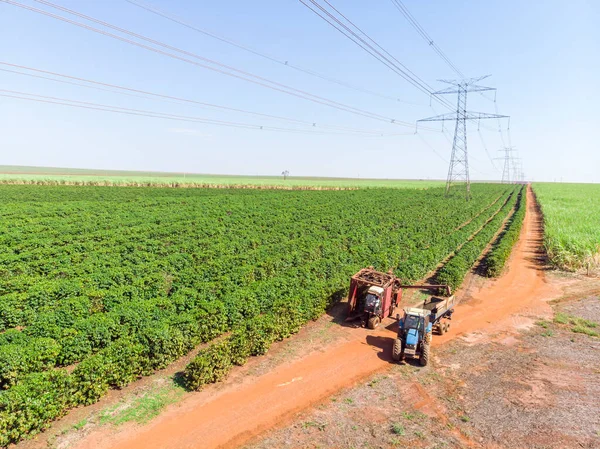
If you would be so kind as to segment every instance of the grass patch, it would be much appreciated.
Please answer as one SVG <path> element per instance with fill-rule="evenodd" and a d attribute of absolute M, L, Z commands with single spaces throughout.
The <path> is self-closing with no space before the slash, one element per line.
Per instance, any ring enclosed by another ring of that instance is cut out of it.
<path fill-rule="evenodd" d="M 88 422 L 87 418 L 85 418 L 73 425 L 73 428 L 77 430 L 81 430 Z"/>
<path fill-rule="evenodd" d="M 391 427 L 391 430 L 393 434 L 401 436 L 405 434 L 405 431 L 404 426 L 398 423 L 394 423 Z"/>
<path fill-rule="evenodd" d="M 554 334 L 552 330 L 547 330 L 543 332 L 540 335 L 544 337 L 550 337 L 554 336 Z"/>
<path fill-rule="evenodd" d="M 555 323 L 562 324 L 568 324 L 569 320 L 569 316 L 561 312 L 557 312 L 555 315 L 554 320 Z"/>
<path fill-rule="evenodd" d="M 554 322 L 560 324 L 566 325 L 570 327 L 571 331 L 575 333 L 581 333 L 589 336 L 596 337 L 600 336 L 600 325 L 593 321 L 560 312 L 557 312 L 554 318 Z"/>
<path fill-rule="evenodd" d="M 590 320 L 575 317 L 572 323 L 573 324 L 577 326 L 583 326 L 589 328 L 597 328 L 599 324 L 595 322 Z"/>
<path fill-rule="evenodd" d="M 407 411 L 406 411 L 402 413 L 402 414 L 404 418 L 405 419 L 410 421 L 414 419 L 415 418 L 415 414 L 411 413 Z"/>
<path fill-rule="evenodd" d="M 572 332 L 577 333 L 581 333 L 590 336 L 594 337 L 598 337 L 600 334 L 596 331 L 593 330 L 586 326 L 582 325 L 576 325 L 571 328 Z"/>
<path fill-rule="evenodd" d="M 383 381 L 383 377 L 377 377 L 369 381 L 367 385 L 370 387 L 373 387 L 377 385 L 382 379 Z"/>
<path fill-rule="evenodd" d="M 111 424 L 116 426 L 132 421 L 143 424 L 148 422 L 159 414 L 166 406 L 176 402 L 181 399 L 186 391 L 180 386 L 173 384 L 158 389 L 154 391 L 150 391 L 138 397 L 136 397 L 129 402 L 121 402 L 104 410 L 99 417 L 100 424 Z"/>
<path fill-rule="evenodd" d="M 415 419 L 422 419 L 426 417 L 427 416 L 423 413 L 419 411 L 412 412 L 404 411 L 402 414 L 403 418 L 409 421 L 411 421 Z"/>
<path fill-rule="evenodd" d="M 315 428 L 319 430 L 320 431 L 324 431 L 326 427 L 326 424 L 324 423 L 319 422 L 315 421 L 307 421 L 302 424 L 302 428 L 304 429 Z"/>

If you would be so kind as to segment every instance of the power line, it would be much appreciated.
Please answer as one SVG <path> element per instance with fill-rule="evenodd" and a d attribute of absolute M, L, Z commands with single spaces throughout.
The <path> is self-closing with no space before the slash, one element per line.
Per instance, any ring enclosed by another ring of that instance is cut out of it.
<path fill-rule="evenodd" d="M 451 145 L 453 145 L 453 141 L 452 136 L 449 135 L 449 130 L 443 126 L 444 122 L 442 119 L 442 133 L 447 142 Z M 498 170 L 494 163 L 492 158 L 487 149 L 487 147 L 483 141 L 479 128 L 477 131 L 480 135 L 483 146 L 486 153 L 495 170 L 498 171 Z M 473 168 L 473 170 L 481 174 L 486 176 L 490 176 L 490 174 Z M 438 113 L 433 106 L 434 105 L 429 105 L 436 115 Z M 481 162 L 471 154 L 470 157 L 477 162 Z"/>
<path fill-rule="evenodd" d="M 228 38 L 218 35 L 217 34 L 198 27 L 189 23 L 177 16 L 163 11 L 155 7 L 146 5 L 140 2 L 133 0 L 124 0 L 135 6 L 202 34 L 270 61 L 323 80 L 340 85 L 346 88 L 381 98 L 388 99 L 397 102 L 408 104 L 414 104 L 416 103 L 407 102 L 397 98 L 360 87 L 345 82 L 293 64 L 288 60 L 283 59 L 261 52 Z"/>
<path fill-rule="evenodd" d="M 58 79 L 53 78 L 31 73 L 27 73 L 0 68 L 1 71 L 53 81 L 93 89 L 97 89 L 123 95 L 133 96 L 139 98 L 148 98 L 148 96 L 154 97 L 162 101 L 167 101 L 178 104 L 182 102 L 205 107 L 210 107 L 230 111 L 248 114 L 265 118 L 280 120 L 314 127 L 334 129 L 352 132 L 382 135 L 382 131 L 357 129 L 334 125 L 327 125 L 275 115 L 267 114 L 198 101 L 185 98 L 156 93 L 127 87 L 63 74 L 59 73 L 0 61 L 0 65 L 3 65 L 64 78 L 89 83 L 96 85 L 92 86 L 81 83 Z M 103 86 L 120 90 L 108 89 L 96 86 Z M 136 95 L 128 92 L 132 92 L 144 95 Z"/>
<path fill-rule="evenodd" d="M 151 51 L 232 77 L 240 79 L 300 98 L 347 112 L 373 119 L 402 126 L 412 127 L 412 124 L 350 106 L 269 80 L 265 78 L 235 68 L 146 37 L 68 9 L 42 0 L 33 0 L 45 5 L 50 6 L 123 33 L 151 43 L 221 67 L 217 68 L 153 47 L 90 26 L 43 10 L 9 0 L 0 0 L 0 1 L 68 23 Z"/>
<path fill-rule="evenodd" d="M 428 148 L 439 158 L 446 163 L 450 162 L 445 158 L 428 142 L 425 139 L 419 132 L 415 133 Z M 472 166 L 470 168 L 474 171 L 484 176 L 489 177 L 490 177 L 490 173 L 484 172 Z M 472 159 L 478 162 L 480 162 L 478 160 L 471 156 Z M 448 136 L 444 133 L 443 133 L 447 140 L 448 140 Z M 452 143 L 451 139 L 449 142 Z"/>
<path fill-rule="evenodd" d="M 496 171 L 499 171 L 494 162 L 494 160 L 488 150 L 487 146 L 484 141 L 480 130 L 478 128 L 477 133 L 479 134 L 482 145 L 487 156 L 493 167 Z M 452 137 L 447 134 L 449 133 L 444 130 L 444 136 L 448 142 L 452 145 L 453 143 Z M 471 154 L 470 153 L 470 158 L 476 161 L 477 162 L 481 162 Z M 487 176 L 492 176 L 488 173 L 484 173 L 480 171 L 478 172 L 481 174 L 483 174 Z M 479 171 L 477 170 L 475 169 L 475 171 Z"/>
<path fill-rule="evenodd" d="M 354 111 L 361 113 L 360 115 L 367 115 L 395 123 L 409 125 L 407 122 L 396 121 L 395 119 L 382 116 L 315 95 L 308 92 L 291 87 L 219 62 L 164 43 L 130 31 L 125 29 L 94 18 L 78 12 L 44 0 L 33 0 L 44 5 L 49 6 L 120 32 L 159 46 L 218 66 L 241 74 L 242 76 L 229 73 L 207 66 L 196 64 L 214 71 L 239 78 L 273 89 L 313 101 L 340 109 L 340 106 L 349 112 Z M 269 83 L 279 87 L 279 88 L 262 84 L 265 82 Z M 108 34 L 90 27 L 88 29 L 99 31 L 103 34 Z M 260 81 L 260 82 L 246 78 L 248 76 Z M 107 33 L 112 37 L 123 39 L 117 36 Z M 141 46 L 138 42 L 133 44 Z M 156 51 L 157 50 L 150 47 L 151 50 Z M 71 23 L 74 22 L 65 19 Z"/>
<path fill-rule="evenodd" d="M 418 33 L 437 54 L 443 60 L 448 64 L 448 66 L 462 78 L 466 77 L 450 60 L 439 47 L 411 13 L 401 0 L 391 0 L 391 1 Z M 496 102 L 496 92 L 494 92 L 494 99 L 491 99 L 486 96 L 484 92 L 478 92 L 481 96 L 490 101 L 493 101 L 495 105 L 495 114 L 499 114 Z M 493 130 L 485 125 L 478 122 L 478 132 L 480 125 L 486 129 Z M 498 170 L 493 162 L 493 157 L 492 159 L 488 152 L 488 156 L 497 171 Z M 504 141 L 501 130 L 500 132 L 504 147 Z M 500 119 L 498 119 L 499 127 L 500 125 Z"/>
<path fill-rule="evenodd" d="M 332 134 L 341 135 L 345 133 L 322 131 L 310 131 L 298 129 L 277 127 L 252 124 L 219 120 L 205 118 L 172 114 L 145 110 L 135 109 L 96 103 L 35 94 L 24 92 L 0 89 L 0 96 L 12 98 L 73 107 L 130 115 L 189 122 L 248 129 L 274 131 L 305 134 Z"/>
<path fill-rule="evenodd" d="M 496 165 L 495 166 L 494 160 L 491 155 L 483 138 L 483 136 L 480 130 L 477 131 L 484 149 L 492 165 L 497 172 L 499 172 L 499 170 Z"/>
<path fill-rule="evenodd" d="M 467 122 L 471 119 L 482 120 L 480 119 L 505 118 L 496 114 L 491 114 L 467 111 L 466 107 L 467 103 L 467 94 L 470 92 L 482 92 L 496 89 L 490 87 L 478 85 L 476 83 L 488 77 L 483 75 L 482 77 L 458 80 L 439 80 L 445 83 L 450 84 L 449 88 L 436 92 L 435 95 L 458 94 L 458 98 L 456 112 L 447 114 L 444 114 L 419 120 L 429 122 L 450 120 L 455 122 L 455 130 L 452 148 L 452 153 L 446 186 L 446 195 L 448 196 L 452 185 L 457 181 L 464 181 L 466 186 L 466 200 L 470 200 L 470 181 L 467 142 Z"/>
<path fill-rule="evenodd" d="M 498 132 L 499 132 L 503 147 L 506 147 L 506 143 L 505 142 L 503 132 L 502 133 L 501 122 L 499 118 L 498 121 Z M 498 114 L 498 108 L 496 98 L 496 93 L 494 96 L 494 106 L 496 114 Z"/>
<path fill-rule="evenodd" d="M 423 93 L 430 95 L 433 93 L 432 88 L 386 50 L 326 0 L 323 1 L 331 8 L 332 12 L 315 0 L 308 0 L 313 6 L 309 5 L 305 0 L 299 0 L 302 4 L 327 23 L 373 57 L 399 75 Z M 441 104 L 451 109 L 452 105 L 445 100 L 437 97 L 435 99 Z"/>
<path fill-rule="evenodd" d="M 504 152 L 504 157 L 500 158 L 496 158 L 504 161 L 502 175 L 502 183 L 511 183 L 517 182 L 517 167 L 515 161 L 519 158 L 515 158 L 512 154 L 516 149 L 509 147 L 504 147 L 503 149 L 498 151 Z M 512 172 L 512 182 L 511 179 L 511 170 Z"/>
<path fill-rule="evenodd" d="M 423 136 L 417 132 L 415 133 L 426 146 L 439 158 L 446 163 L 448 163 L 448 160 L 443 157 L 429 142 L 427 142 Z"/>
<path fill-rule="evenodd" d="M 391 1 L 418 33 L 436 53 L 443 60 L 450 66 L 452 70 L 456 72 L 461 78 L 465 78 L 465 76 L 450 60 L 439 47 L 414 17 L 403 3 L 401 0 L 391 0 Z"/>
<path fill-rule="evenodd" d="M 0 96 L 44 103 L 55 104 L 73 107 L 110 112 L 131 115 L 182 121 L 206 123 L 239 128 L 258 129 L 263 129 L 259 126 L 249 125 L 232 122 L 205 120 L 198 118 L 186 117 L 157 113 L 150 111 L 146 111 L 122 108 L 87 102 L 81 102 L 73 100 L 39 95 L 22 92 L 1 89 L 0 92 L 8 92 L 6 93 L 0 93 Z M 30 98 L 22 96 L 25 95 L 39 98 Z"/>
<path fill-rule="evenodd" d="M 501 172 L 496 165 L 493 157 L 492 157 L 484 140 L 480 128 L 482 127 L 489 130 L 494 131 L 495 129 L 484 126 L 478 118 L 477 123 L 477 132 L 481 141 L 482 145 L 487 156 L 495 171 L 499 173 Z M 444 127 L 444 120 L 442 120 L 442 131 L 447 141 L 453 146 L 453 141 L 450 136 L 448 136 Z M 432 104 L 430 104 L 430 107 L 437 116 L 438 113 Z M 471 159 L 477 160 L 474 158 L 471 153 Z M 477 92 L 479 93 L 483 95 L 483 92 Z M 510 124 L 510 117 L 508 117 L 509 122 Z M 470 122 L 475 122 L 474 118 L 472 121 Z M 486 176 L 490 176 L 487 173 Z M 479 172 L 483 174 L 480 170 Z"/>

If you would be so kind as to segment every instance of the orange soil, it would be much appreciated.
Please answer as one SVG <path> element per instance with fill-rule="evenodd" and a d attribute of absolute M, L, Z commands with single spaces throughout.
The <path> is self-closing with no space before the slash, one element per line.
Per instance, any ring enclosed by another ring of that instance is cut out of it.
<path fill-rule="evenodd" d="M 80 449 L 94 448 L 143 449 L 166 448 L 181 449 L 238 447 L 263 431 L 283 424 L 299 411 L 308 407 L 372 374 L 389 366 L 395 326 L 391 320 L 387 329 L 382 326 L 376 332 L 358 328 L 347 328 L 348 340 L 334 344 L 323 351 L 310 354 L 277 367 L 271 372 L 235 385 L 224 384 L 222 389 L 213 394 L 200 393 L 171 408 L 147 425 L 118 431 L 104 429 L 93 432 L 76 446 Z M 527 192 L 528 205 L 523 230 L 509 263 L 509 269 L 499 280 L 488 283 L 478 292 L 462 292 L 470 300 L 457 306 L 449 334 L 433 337 L 434 346 L 439 345 L 459 336 L 473 331 L 514 328 L 519 325 L 513 314 L 530 311 L 537 315 L 551 308 L 544 302 L 560 295 L 560 290 L 547 284 L 537 258 L 537 252 L 542 238 L 541 221 L 530 187 Z"/>
<path fill-rule="evenodd" d="M 460 335 L 480 329 L 499 330 L 519 326 L 521 319 L 513 314 L 538 316 L 549 315 L 553 312 L 548 301 L 561 295 L 562 290 L 556 286 L 546 283 L 544 272 L 539 260 L 539 253 L 543 239 L 542 218 L 536 207 L 536 203 L 530 187 L 527 188 L 527 209 L 520 238 L 514 248 L 505 273 L 495 281 L 491 281 L 477 292 L 465 292 L 470 300 L 458 306 L 452 320 L 450 332 L 442 336 L 434 336 L 433 341 L 434 346 L 442 344 Z"/>

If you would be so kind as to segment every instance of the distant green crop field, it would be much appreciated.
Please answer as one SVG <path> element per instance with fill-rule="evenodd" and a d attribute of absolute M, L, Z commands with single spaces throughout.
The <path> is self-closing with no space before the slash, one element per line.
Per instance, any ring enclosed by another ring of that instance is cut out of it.
<path fill-rule="evenodd" d="M 575 184 L 535 183 L 533 187 L 541 206 L 544 215 L 545 229 L 544 244 L 549 256 L 554 264 L 561 268 L 569 270 L 575 270 L 587 267 L 600 265 L 600 184 Z"/>
<path fill-rule="evenodd" d="M 50 184 L 120 185 L 143 186 L 201 187 L 214 186 L 257 186 L 287 188 L 370 188 L 374 187 L 395 188 L 410 188 L 421 189 L 444 186 L 444 181 L 436 180 L 359 179 L 355 178 L 297 177 L 289 177 L 285 180 L 280 176 L 248 176 L 174 173 L 76 169 L 15 166 L 0 166 L 0 183 Z"/>

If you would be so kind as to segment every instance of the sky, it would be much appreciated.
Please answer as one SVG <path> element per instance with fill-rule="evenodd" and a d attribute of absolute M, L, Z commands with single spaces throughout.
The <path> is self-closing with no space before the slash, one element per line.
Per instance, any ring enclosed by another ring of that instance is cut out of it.
<path fill-rule="evenodd" d="M 289 61 L 287 66 L 236 47 L 159 16 L 123 0 L 51 0 L 56 4 L 184 51 L 166 50 L 181 60 L 0 1 L 0 63 L 0 126 L 0 165 L 16 165 L 253 175 L 277 175 L 286 169 L 293 176 L 442 179 L 447 175 L 454 130 L 452 122 L 422 125 L 415 135 L 416 121 L 448 111 L 323 21 L 298 0 L 220 1 L 138 0 L 195 26 L 279 61 Z M 526 179 L 534 181 L 600 182 L 600 89 L 600 2 L 590 0 L 556 1 L 492 0 L 488 1 L 404 0 L 404 5 L 449 59 L 468 77 L 492 75 L 480 83 L 498 89 L 483 96 L 472 92 L 468 97 L 468 110 L 509 115 L 511 121 L 491 119 L 468 124 L 468 144 L 471 179 L 497 180 L 502 174 L 501 148 L 511 144 L 517 149 Z M 328 0 L 337 9 L 435 91 L 447 87 L 438 79 L 455 79 L 458 75 L 434 52 L 389 0 Z M 184 99 L 295 120 L 301 123 L 145 95 L 128 95 L 47 80 L 6 71 L 41 74 L 6 64 L 23 66 Z M 258 83 L 278 86 L 284 85 L 385 118 L 375 119 L 328 106 L 202 67 L 198 64 L 229 71 L 199 58 L 206 58 L 267 80 Z M 252 129 L 105 111 L 99 105 L 252 125 Z M 144 42 L 33 0 L 10 0 L 56 14 L 138 42 Z M 37 98 L 29 94 L 81 102 L 86 109 L 13 97 Z M 355 90 L 291 68 L 290 64 L 359 88 Z M 454 106 L 455 94 L 445 97 Z"/>

